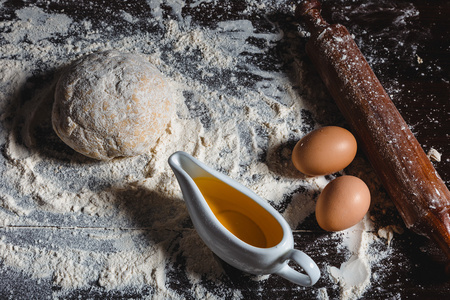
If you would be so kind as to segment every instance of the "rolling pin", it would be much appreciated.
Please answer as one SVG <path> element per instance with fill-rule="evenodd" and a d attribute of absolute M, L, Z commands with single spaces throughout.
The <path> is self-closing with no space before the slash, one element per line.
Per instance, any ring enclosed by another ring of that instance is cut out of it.
<path fill-rule="evenodd" d="M 401 216 L 407 228 L 434 241 L 443 252 L 446 258 L 446 270 L 450 272 L 450 192 L 434 168 L 432 164 L 372 70 L 346 28 L 339 24 L 329 25 L 321 16 L 321 3 L 316 0 L 306 0 L 296 7 L 296 17 L 304 22 L 311 34 L 306 46 L 306 51 L 331 95 L 345 118 L 352 128 L 363 150 Z"/>

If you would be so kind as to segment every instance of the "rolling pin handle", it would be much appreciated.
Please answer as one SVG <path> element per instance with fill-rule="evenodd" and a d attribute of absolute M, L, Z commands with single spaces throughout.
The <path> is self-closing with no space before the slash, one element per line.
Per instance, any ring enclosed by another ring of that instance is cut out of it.
<path fill-rule="evenodd" d="M 296 18 L 302 21 L 307 27 L 311 32 L 311 34 L 316 34 L 322 32 L 326 28 L 330 26 L 321 16 L 321 3 L 317 0 L 305 0 L 300 3 L 297 7 L 295 11 Z"/>

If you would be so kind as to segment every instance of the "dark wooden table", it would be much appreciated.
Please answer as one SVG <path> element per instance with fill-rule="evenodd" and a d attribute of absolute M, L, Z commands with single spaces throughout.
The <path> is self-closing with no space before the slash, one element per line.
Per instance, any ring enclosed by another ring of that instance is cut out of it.
<path fill-rule="evenodd" d="M 331 23 L 342 23 L 352 32 L 358 45 L 420 143 L 426 152 L 432 148 L 443 154 L 440 162 L 434 161 L 435 168 L 449 187 L 450 185 L 450 150 L 449 146 L 450 122 L 450 1 L 361 1 L 340 0 L 336 1 L 323 1 L 323 17 Z M 430 241 L 405 229 L 403 234 L 396 234 L 390 245 L 382 244 L 374 245 L 384 252 L 386 247 L 391 247 L 391 255 L 372 267 L 373 274 L 381 275 L 372 279 L 370 287 L 363 295 L 363 299 L 448 299 L 450 295 L 450 283 L 442 268 L 442 256 Z M 266 5 L 260 10 L 248 10 L 245 1 L 187 1 L 182 10 L 182 18 L 189 17 L 191 23 L 201 27 L 215 27 L 217 22 L 238 19 L 248 19 L 262 32 L 276 28 L 283 31 L 284 38 L 271 45 L 264 55 L 254 55 L 250 58 L 269 69 L 281 64 L 287 71 L 295 67 L 287 54 L 294 47 L 300 53 L 305 67 L 309 69 L 309 77 L 306 81 L 317 85 L 320 81 L 303 49 L 308 38 L 297 33 L 302 30 L 293 16 L 291 1 L 260 1 Z M 137 19 L 150 17 L 146 1 L 33 1 L 5 0 L 0 3 L 0 21 L 16 21 L 15 11 L 26 6 L 37 6 L 49 12 L 66 14 L 74 18 L 86 18 L 92 21 L 92 26 L 102 32 L 109 26 L 120 27 L 123 20 L 113 13 L 125 10 Z M 325 275 L 313 288 L 298 287 L 276 276 L 271 276 L 268 280 L 257 281 L 224 264 L 228 279 L 221 283 L 240 291 L 244 299 L 319 299 L 318 289 L 325 289 L 330 299 L 339 299 L 340 290 L 337 284 Z M 338 250 L 339 239 L 320 229 L 311 214 L 294 232 L 296 246 L 309 254 L 324 271 L 328 265 L 338 266 L 348 258 L 348 253 Z M 24 299 L 47 298 L 58 288 L 47 282 L 40 283 L 12 270 L 3 267 L 0 276 L 0 298 Z M 92 287 L 75 290 L 67 295 L 66 299 L 88 299 L 139 298 L 151 295 L 151 289 L 130 293 L 103 291 L 94 282 Z M 391 206 L 386 213 L 379 217 L 380 224 L 403 224 Z M 171 288 L 186 290 L 180 293 L 188 299 L 195 298 L 188 290 L 191 286 L 180 277 L 178 285 Z M 136 32 L 156 29 L 145 23 L 136 22 L 128 30 Z M 176 18 L 168 5 L 161 1 L 161 13 L 164 19 Z M 323 98 L 332 106 L 333 100 L 325 93 Z M 184 261 L 178 261 L 175 266 L 182 269 Z M 253 84 L 251 78 L 243 84 Z M 338 122 L 344 122 L 337 115 Z M 327 119 L 321 123 L 327 126 Z M 408 15 L 405 11 L 415 12 Z"/>

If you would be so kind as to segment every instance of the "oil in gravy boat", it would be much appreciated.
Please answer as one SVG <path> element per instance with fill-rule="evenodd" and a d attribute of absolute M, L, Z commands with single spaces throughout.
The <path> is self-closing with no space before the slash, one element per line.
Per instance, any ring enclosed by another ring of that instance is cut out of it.
<path fill-rule="evenodd" d="M 291 229 L 283 217 L 269 204 L 249 189 L 228 177 L 212 169 L 185 152 L 176 152 L 170 156 L 168 161 L 178 181 L 192 221 L 199 235 L 207 246 L 221 259 L 236 268 L 249 273 L 258 275 L 269 274 L 276 274 L 301 286 L 312 286 L 317 282 L 320 276 L 320 271 L 315 262 L 307 254 L 293 248 L 294 243 Z M 287 264 L 291 260 L 297 263 L 305 273 L 298 272 Z"/>

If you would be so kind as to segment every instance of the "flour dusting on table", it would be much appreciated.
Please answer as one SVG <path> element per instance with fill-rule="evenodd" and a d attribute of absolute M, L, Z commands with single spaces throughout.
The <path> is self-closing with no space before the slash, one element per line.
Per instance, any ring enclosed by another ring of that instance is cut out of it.
<path fill-rule="evenodd" d="M 166 161 L 171 153 L 182 150 L 249 187 L 279 210 L 294 229 L 313 213 L 316 197 L 331 177 L 305 178 L 295 170 L 290 160 L 291 149 L 297 140 L 318 126 L 343 122 L 322 89 L 309 85 L 298 44 L 286 49 L 285 40 L 297 40 L 268 20 L 260 27 L 261 20 L 227 20 L 215 22 L 215 26 L 198 25 L 191 17 L 183 18 L 182 9 L 187 7 L 183 1 L 147 1 L 149 14 L 137 17 L 126 11 L 112 17 L 110 25 L 49 8 L 46 1 L 38 1 L 40 5 L 26 5 L 11 15 L 11 21 L 0 22 L 0 119 L 1 171 L 0 198 L 0 256 L 2 268 L 15 270 L 45 286 L 57 287 L 51 296 L 64 298 L 93 284 L 99 291 L 110 290 L 117 296 L 123 292 L 164 299 L 205 298 L 243 298 L 242 291 L 233 288 L 217 260 L 193 229 L 178 185 Z M 156 66 L 174 85 L 177 114 L 151 152 L 136 157 L 102 162 L 86 158 L 67 147 L 52 131 L 50 120 L 55 81 L 64 65 L 86 54 L 110 49 L 140 54 Z M 363 295 L 371 279 L 369 244 L 375 237 L 366 219 L 360 227 L 343 233 L 343 250 L 353 253 L 346 263 L 323 270 L 323 279 L 340 281 L 343 298 Z M 246 10 L 269 14 L 278 6 L 268 7 L 248 0 Z M 211 1 L 196 1 L 188 7 L 192 9 Z M 0 11 L 7 12 L 6 1 L 0 1 Z M 320 298 L 328 297 L 325 289 L 316 293 Z M 359 242 L 346 244 L 345 239 L 359 238 Z M 372 189 L 379 189 L 379 183 L 374 179 Z M 281 55 L 276 47 L 283 43 Z"/>

